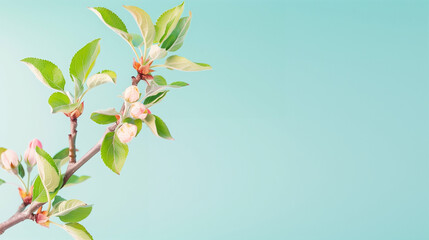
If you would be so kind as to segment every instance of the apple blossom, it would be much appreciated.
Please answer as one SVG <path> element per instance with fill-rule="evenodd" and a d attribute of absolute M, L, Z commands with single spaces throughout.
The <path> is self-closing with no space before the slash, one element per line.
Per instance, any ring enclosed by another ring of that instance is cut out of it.
<path fill-rule="evenodd" d="M 30 168 L 37 164 L 36 157 L 36 152 L 35 150 L 38 145 L 39 148 L 43 148 L 42 145 L 42 143 L 37 139 L 33 139 L 29 144 L 29 145 L 24 155 L 24 160 Z"/>
<path fill-rule="evenodd" d="M 0 158 L 3 168 L 7 170 L 14 170 L 19 164 L 19 158 L 17 154 L 12 150 L 8 149 L 1 154 L 1 158 Z"/>
<path fill-rule="evenodd" d="M 136 136 L 137 132 L 137 128 L 135 125 L 127 123 L 124 123 L 117 131 L 116 133 L 119 139 L 122 143 L 127 143 L 129 142 Z"/>
<path fill-rule="evenodd" d="M 137 86 L 130 86 L 124 91 L 123 96 L 126 102 L 133 103 L 139 100 L 140 96 L 140 94 L 139 90 Z"/>
<path fill-rule="evenodd" d="M 140 102 L 137 102 L 132 104 L 130 109 L 130 113 L 133 118 L 138 119 L 144 120 L 149 113 L 149 109 L 146 108 L 144 104 Z"/>

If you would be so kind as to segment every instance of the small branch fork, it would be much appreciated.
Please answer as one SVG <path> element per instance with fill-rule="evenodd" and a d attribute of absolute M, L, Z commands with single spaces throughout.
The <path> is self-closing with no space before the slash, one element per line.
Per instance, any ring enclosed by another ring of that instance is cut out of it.
<path fill-rule="evenodd" d="M 63 186 L 64 186 L 72 175 L 95 155 L 100 151 L 102 143 L 106 134 L 115 130 L 118 124 L 118 123 L 113 124 L 108 127 L 103 135 L 100 139 L 80 160 L 76 162 L 76 148 L 77 122 L 77 118 L 70 117 L 71 125 L 71 131 L 69 135 L 69 154 L 70 160 L 65 175 L 64 173 Z M 2 235 L 6 230 L 15 225 L 27 219 L 35 221 L 35 216 L 34 212 L 40 207 L 44 205 L 45 203 L 34 202 L 29 205 L 23 203 L 19 206 L 17 212 L 4 222 L 0 223 L 0 235 Z M 145 79 L 141 74 L 138 74 L 137 77 L 132 76 L 132 85 L 137 86 L 140 81 Z M 123 105 L 121 110 L 124 109 L 124 105 Z"/>

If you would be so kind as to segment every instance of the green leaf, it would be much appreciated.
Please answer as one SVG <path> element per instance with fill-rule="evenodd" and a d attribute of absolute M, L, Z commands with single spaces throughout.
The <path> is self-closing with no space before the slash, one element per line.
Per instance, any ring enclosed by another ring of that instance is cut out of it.
<path fill-rule="evenodd" d="M 68 96 L 65 94 L 61 92 L 56 92 L 52 94 L 49 99 L 48 102 L 51 107 L 52 114 L 58 112 L 58 110 L 64 108 L 64 107 L 69 105 L 71 102 Z"/>
<path fill-rule="evenodd" d="M 26 58 L 21 60 L 21 61 L 25 63 L 36 76 L 39 80 L 47 86 L 57 90 L 64 90 L 65 82 L 64 76 L 61 71 L 56 65 L 49 61 L 41 59 L 35 58 Z"/>
<path fill-rule="evenodd" d="M 173 140 L 168 128 L 164 122 L 163 123 L 162 119 L 157 116 L 152 114 L 148 114 L 144 121 L 147 125 L 152 131 L 155 135 L 169 140 Z"/>
<path fill-rule="evenodd" d="M 192 16 L 191 11 L 189 17 L 184 17 L 180 19 L 177 25 L 171 34 L 163 43 L 161 47 L 169 51 L 173 52 L 178 50 L 183 45 L 186 34 L 189 28 Z"/>
<path fill-rule="evenodd" d="M 93 240 L 93 238 L 85 228 L 81 224 L 77 223 L 69 223 L 65 225 L 60 226 L 65 230 L 76 240 Z"/>
<path fill-rule="evenodd" d="M 0 155 L 8 149 L 1 147 L 0 147 Z"/>
<path fill-rule="evenodd" d="M 0 179 L 0 185 L 1 185 L 5 183 L 6 183 L 6 181 L 2 179 Z"/>
<path fill-rule="evenodd" d="M 64 188 L 67 187 L 73 186 L 83 182 L 90 178 L 90 176 L 79 176 L 81 177 L 74 175 L 72 175 L 64 186 Z"/>
<path fill-rule="evenodd" d="M 51 104 L 51 109 L 52 113 L 56 113 L 60 112 L 65 113 L 69 113 L 73 111 L 79 107 L 81 103 L 71 103 L 73 104 L 63 105 L 59 105 L 54 108 L 53 109 Z M 60 102 L 55 102 L 58 103 Z M 52 95 L 51 96 L 52 98 Z"/>
<path fill-rule="evenodd" d="M 164 65 L 159 65 L 167 68 L 172 69 L 183 71 L 199 71 L 208 70 L 212 69 L 210 65 L 203 63 L 195 63 L 183 57 L 178 56 L 176 55 L 175 55 L 168 57 Z"/>
<path fill-rule="evenodd" d="M 144 41 L 141 35 L 139 34 L 131 33 L 132 39 L 132 45 L 135 47 L 139 47 L 144 44 Z"/>
<path fill-rule="evenodd" d="M 34 182 L 33 187 L 34 185 L 33 192 L 33 196 L 32 200 L 36 202 L 42 202 L 40 203 L 46 202 L 48 201 L 45 189 L 44 189 L 40 176 L 37 176 L 37 177 Z M 62 178 L 59 185 L 53 192 L 50 192 L 50 199 L 54 199 L 54 198 L 58 192 L 61 188 L 62 184 Z"/>
<path fill-rule="evenodd" d="M 158 19 L 155 26 L 156 33 L 154 41 L 154 43 L 160 42 L 161 43 L 167 38 L 174 29 L 176 26 L 179 20 L 184 8 L 184 2 L 178 6 L 175 7 L 164 12 Z"/>
<path fill-rule="evenodd" d="M 105 135 L 101 148 L 101 156 L 106 166 L 116 173 L 119 174 L 126 160 L 128 153 L 128 146 L 120 141 L 114 132 L 110 132 Z"/>
<path fill-rule="evenodd" d="M 167 82 L 164 77 L 163 77 L 159 75 L 155 75 L 153 80 L 154 80 L 155 83 L 160 86 L 164 86 L 167 85 Z"/>
<path fill-rule="evenodd" d="M 104 24 L 105 24 L 116 33 L 129 43 L 131 44 L 132 38 L 131 34 L 129 34 L 125 25 L 123 22 L 115 13 L 108 9 L 101 7 L 95 7 L 93 8 L 88 8 L 92 11 L 102 20 Z"/>
<path fill-rule="evenodd" d="M 92 113 L 90 118 L 95 122 L 99 124 L 108 124 L 113 123 L 117 121 L 116 115 L 120 115 L 121 114 L 114 109 L 115 108 L 109 108 L 111 109 L 101 110 L 97 111 Z"/>
<path fill-rule="evenodd" d="M 136 126 L 137 127 L 137 131 L 136 135 L 137 137 L 140 132 L 142 128 L 142 121 L 141 119 L 126 118 L 123 122 L 132 124 Z"/>
<path fill-rule="evenodd" d="M 155 29 L 151 19 L 149 15 L 143 10 L 137 7 L 133 6 L 124 6 L 131 14 L 135 20 L 137 24 L 138 25 L 143 38 L 144 43 L 147 48 L 151 46 L 154 40 L 155 36 Z"/>
<path fill-rule="evenodd" d="M 56 207 L 54 206 L 61 202 L 65 201 L 67 200 L 61 197 L 62 196 L 57 195 L 52 203 L 52 206 Z"/>
<path fill-rule="evenodd" d="M 46 189 L 50 192 L 55 191 L 56 189 L 59 185 L 61 180 L 59 171 L 55 163 L 49 154 L 47 153 L 42 149 L 38 147 L 36 147 L 36 157 L 39 174 L 41 180 Z"/>
<path fill-rule="evenodd" d="M 178 88 L 188 86 L 189 84 L 185 82 L 178 81 L 174 82 L 168 85 L 171 87 Z"/>
<path fill-rule="evenodd" d="M 57 153 L 54 155 L 53 159 L 63 159 L 69 156 L 69 148 L 67 147 L 61 150 Z"/>
<path fill-rule="evenodd" d="M 86 218 L 90 214 L 92 210 L 92 206 L 85 203 L 79 200 L 73 199 L 71 200 L 63 201 L 57 204 L 48 215 L 50 217 L 58 217 L 64 222 L 78 222 Z"/>
<path fill-rule="evenodd" d="M 75 96 L 77 99 L 81 95 L 83 88 L 81 87 L 86 80 L 89 75 L 95 64 L 96 59 L 100 52 L 100 47 L 99 43 L 100 39 L 97 39 L 87 44 L 76 53 L 73 58 L 70 65 L 70 75 L 73 81 L 78 82 L 78 88 L 80 89 L 75 89 Z"/>
<path fill-rule="evenodd" d="M 22 163 L 19 163 L 18 168 L 18 173 L 21 178 L 24 178 L 25 174 L 25 171 L 23 167 Z"/>
<path fill-rule="evenodd" d="M 106 71 L 110 71 L 107 73 L 108 72 L 102 73 L 98 73 L 90 77 L 87 81 L 88 90 L 103 84 L 111 82 L 114 83 L 116 83 L 116 73 L 112 72 L 114 71 L 105 70 L 102 72 Z M 111 77 L 114 76 L 114 78 Z"/>
<path fill-rule="evenodd" d="M 163 91 L 151 96 L 147 97 L 144 101 L 144 105 L 148 108 L 161 101 L 166 95 L 168 91 L 168 90 L 164 91 Z"/>

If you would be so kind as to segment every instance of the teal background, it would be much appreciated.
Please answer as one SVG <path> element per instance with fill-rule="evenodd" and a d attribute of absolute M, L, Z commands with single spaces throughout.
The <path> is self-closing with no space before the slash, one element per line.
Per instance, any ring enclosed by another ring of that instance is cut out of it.
<path fill-rule="evenodd" d="M 429 239 L 429 130 L 428 123 L 429 1 L 333 1 L 229 1 L 187 0 L 185 11 L 193 11 L 193 20 L 184 46 L 177 54 L 198 62 L 208 62 L 214 67 L 212 71 L 194 73 L 159 71 L 169 81 L 187 81 L 191 86 L 171 91 L 163 103 L 153 107 L 152 111 L 164 119 L 176 140 L 168 141 L 154 137 L 147 128 L 130 145 L 131 152 L 120 177 L 106 168 L 98 155 L 78 172 L 93 177 L 86 183 L 63 191 L 62 196 L 95 204 L 93 214 L 82 222 L 96 239 L 205 240 L 229 239 L 234 240 L 354 240 L 371 239 L 406 240 Z M 105 129 L 89 120 L 89 114 L 95 110 L 121 106 L 120 94 L 131 82 L 133 54 L 124 41 L 101 23 L 87 6 L 103 6 L 113 10 L 123 19 L 132 32 L 138 32 L 135 23 L 122 4 L 135 5 L 144 9 L 155 19 L 165 10 L 177 5 L 180 1 L 67 1 L 2 1 L 0 5 L 0 104 L 2 111 L 0 119 L 0 145 L 23 153 L 29 141 L 35 137 L 39 138 L 48 152 L 54 153 L 67 145 L 68 120 L 62 115 L 51 115 L 47 100 L 52 91 L 41 84 L 19 59 L 30 56 L 52 60 L 68 77 L 68 67 L 74 52 L 91 40 L 101 37 L 101 52 L 94 70 L 113 69 L 119 74 L 118 84 L 100 87 L 87 96 L 85 114 L 79 119 L 78 134 L 79 155 L 85 153 L 100 137 Z M 53 225 L 49 230 L 27 221 L 5 232 L 1 239 L 9 240 L 34 239 L 72 239 L 62 230 Z M 0 220 L 12 215 L 19 203 L 17 189 L 9 184 L 0 187 Z M 12 180 L 3 170 L 0 177 Z"/>

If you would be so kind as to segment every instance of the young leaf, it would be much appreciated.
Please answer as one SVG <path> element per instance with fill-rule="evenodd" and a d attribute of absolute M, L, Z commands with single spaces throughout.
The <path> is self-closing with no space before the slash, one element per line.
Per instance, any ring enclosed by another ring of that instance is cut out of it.
<path fill-rule="evenodd" d="M 49 61 L 36 58 L 27 58 L 20 60 L 25 63 L 36 76 L 39 80 L 47 86 L 57 90 L 64 90 L 65 82 L 64 76 L 61 71 L 56 65 Z"/>
<path fill-rule="evenodd" d="M 178 50 L 183 45 L 186 34 L 190 25 L 191 20 L 192 16 L 191 11 L 189 17 L 184 17 L 180 19 L 177 25 L 171 34 L 163 43 L 161 47 L 169 51 L 173 52 Z"/>
<path fill-rule="evenodd" d="M 25 171 L 23 167 L 22 163 L 19 163 L 18 168 L 18 173 L 21 178 L 24 178 L 25 174 Z"/>
<path fill-rule="evenodd" d="M 129 34 L 125 25 L 121 19 L 114 13 L 110 10 L 102 7 L 96 7 L 92 8 L 88 8 L 92 11 L 102 20 L 104 24 L 105 24 L 129 43 L 131 44 L 132 38 L 131 34 Z"/>
<path fill-rule="evenodd" d="M 145 99 L 144 101 L 144 105 L 148 108 L 161 101 L 166 95 L 168 91 L 167 89 L 166 91 L 164 91 L 160 92 L 155 95 L 150 96 Z"/>
<path fill-rule="evenodd" d="M 48 102 L 51 107 L 52 114 L 58 112 L 59 109 L 63 108 L 71 103 L 70 99 L 69 98 L 67 95 L 61 92 L 56 92 L 52 94 L 49 99 Z"/>
<path fill-rule="evenodd" d="M 2 179 L 0 179 L 0 185 L 1 185 L 5 183 L 6 183 L 6 181 Z"/>
<path fill-rule="evenodd" d="M 144 121 L 151 130 L 155 135 L 169 140 L 173 140 L 173 139 L 165 123 L 157 116 L 152 114 L 148 114 Z"/>
<path fill-rule="evenodd" d="M 126 160 L 128 153 L 128 146 L 120 141 L 113 131 L 106 134 L 101 147 L 101 156 L 106 166 L 116 173 L 119 174 Z"/>
<path fill-rule="evenodd" d="M 65 225 L 62 225 L 62 228 L 66 231 L 76 240 L 93 240 L 93 238 L 85 228 L 81 224 L 77 223 L 69 223 Z"/>
<path fill-rule="evenodd" d="M 139 47 L 144 44 L 144 41 L 141 35 L 139 34 L 131 33 L 132 39 L 132 45 L 135 47 Z"/>
<path fill-rule="evenodd" d="M 55 206 L 49 214 L 48 216 L 51 217 L 58 217 L 64 222 L 78 222 L 86 218 L 90 214 L 92 210 L 92 206 L 85 203 L 79 200 L 74 199 L 72 200 L 63 201 L 55 205 Z"/>
<path fill-rule="evenodd" d="M 40 178 L 42 182 L 46 189 L 50 192 L 55 191 L 56 189 L 59 185 L 61 180 L 59 171 L 55 163 L 49 154 L 48 154 L 42 149 L 38 147 L 36 147 L 36 159 Z"/>
<path fill-rule="evenodd" d="M 76 53 L 73 58 L 70 65 L 70 73 L 71 77 L 75 82 L 78 81 L 80 85 L 83 85 L 92 69 L 98 56 L 100 52 L 100 47 L 99 43 L 100 39 L 97 39 L 87 44 Z M 75 94 L 77 99 L 80 95 L 81 91 L 77 91 L 80 92 Z"/>
<path fill-rule="evenodd" d="M 67 187 L 73 186 L 83 182 L 90 178 L 90 176 L 79 176 L 81 177 L 74 175 L 72 175 L 64 186 L 64 188 Z"/>
<path fill-rule="evenodd" d="M 170 34 L 173 31 L 177 24 L 183 11 L 184 7 L 184 2 L 181 4 L 173 8 L 168 10 L 161 15 L 158 19 L 155 26 L 156 33 L 154 41 L 154 43 L 158 43 L 156 42 L 162 43 Z"/>
<path fill-rule="evenodd" d="M 136 135 L 137 137 L 140 132 L 142 128 L 142 120 L 140 119 L 127 118 L 122 122 L 129 123 L 130 123 L 136 126 L 137 127 L 137 131 Z"/>
<path fill-rule="evenodd" d="M 87 81 L 88 90 L 103 84 L 111 82 L 114 83 L 116 83 L 116 74 L 112 71 L 106 70 L 104 71 L 109 71 L 109 75 L 108 73 L 98 73 L 90 77 Z M 114 78 L 111 77 L 114 76 Z"/>
<path fill-rule="evenodd" d="M 48 201 L 45 189 L 39 175 L 37 177 L 34 182 L 33 187 L 34 185 L 33 192 L 33 196 L 32 201 L 39 202 L 43 203 Z M 62 184 L 62 177 L 59 185 L 55 191 L 50 192 L 50 199 L 54 199 L 54 198 L 58 192 L 61 188 Z"/>
<path fill-rule="evenodd" d="M 145 11 L 137 7 L 133 6 L 124 6 L 131 14 L 135 20 L 137 24 L 138 25 L 142 35 L 144 43 L 147 49 L 152 44 L 155 37 L 155 29 L 150 17 Z"/>
<path fill-rule="evenodd" d="M 61 197 L 62 196 L 57 195 L 52 203 L 52 206 L 56 207 L 54 206 L 61 202 L 65 201 L 67 200 Z"/>
<path fill-rule="evenodd" d="M 104 110 L 100 110 L 92 113 L 90 118 L 95 122 L 99 124 L 108 124 L 116 122 L 118 120 L 116 116 L 121 115 L 113 108 L 109 108 L 111 109 Z"/>
<path fill-rule="evenodd" d="M 187 86 L 190 84 L 183 82 L 179 81 L 175 81 L 177 82 L 174 82 L 168 85 L 171 87 L 176 88 L 178 88 Z"/>
<path fill-rule="evenodd" d="M 80 103 L 71 103 L 73 104 L 63 105 L 59 105 L 54 108 L 53 109 L 51 104 L 51 107 L 52 113 L 56 113 L 60 112 L 65 113 L 69 113 L 76 109 L 77 108 L 82 104 Z M 57 101 L 59 102 L 54 102 L 59 104 L 61 102 Z M 52 101 L 54 101 L 53 99 Z M 51 96 L 52 98 L 52 95 Z M 50 99 L 51 101 L 51 98 Z"/>
<path fill-rule="evenodd" d="M 159 65 L 167 68 L 172 69 L 183 71 L 199 71 L 208 70 L 212 69 L 210 65 L 203 63 L 196 63 L 192 62 L 186 58 L 175 55 L 168 57 L 164 65 Z"/>
<path fill-rule="evenodd" d="M 155 83 L 160 86 L 164 86 L 167 85 L 167 82 L 164 77 L 163 77 L 159 75 L 155 75 L 153 80 L 154 80 Z"/>
<path fill-rule="evenodd" d="M 63 159 L 69 156 L 69 148 L 67 147 L 61 150 L 57 153 L 54 155 L 53 159 Z"/>

